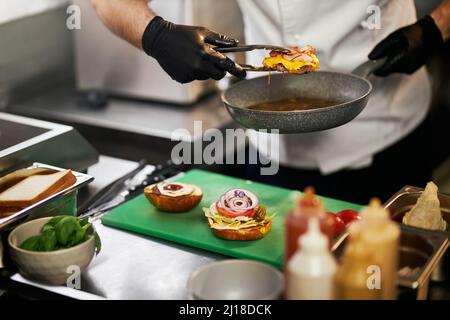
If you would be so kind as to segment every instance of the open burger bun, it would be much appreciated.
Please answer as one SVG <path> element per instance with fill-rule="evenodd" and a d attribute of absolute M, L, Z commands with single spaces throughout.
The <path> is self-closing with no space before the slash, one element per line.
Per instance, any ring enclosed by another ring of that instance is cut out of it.
<path fill-rule="evenodd" d="M 270 221 L 263 227 L 259 226 L 242 229 L 235 230 L 231 229 L 224 229 L 222 230 L 211 228 L 212 232 L 218 237 L 227 240 L 242 241 L 246 241 L 257 240 L 263 238 L 271 229 L 272 225 L 272 221 Z"/>
<path fill-rule="evenodd" d="M 176 213 L 186 212 L 192 209 L 199 204 L 202 198 L 203 194 L 202 190 L 197 186 L 192 184 L 176 183 L 177 185 L 181 185 L 191 187 L 193 191 L 191 193 L 177 196 L 162 194 L 164 193 L 159 192 L 157 188 L 158 184 L 154 184 L 145 188 L 144 193 L 146 197 L 149 201 L 153 205 L 160 210 L 165 212 Z"/>

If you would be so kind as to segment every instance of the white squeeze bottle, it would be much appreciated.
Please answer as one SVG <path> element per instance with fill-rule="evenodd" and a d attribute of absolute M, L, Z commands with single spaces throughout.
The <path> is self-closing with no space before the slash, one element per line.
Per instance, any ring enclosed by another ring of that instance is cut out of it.
<path fill-rule="evenodd" d="M 304 235 L 299 238 L 299 248 L 289 261 L 287 268 L 286 297 L 289 300 L 330 300 L 334 298 L 334 284 L 337 265 L 335 258 L 330 252 L 329 247 L 329 240 L 321 231 L 319 227 L 319 220 L 316 218 L 310 218 L 308 225 L 308 230 Z"/>

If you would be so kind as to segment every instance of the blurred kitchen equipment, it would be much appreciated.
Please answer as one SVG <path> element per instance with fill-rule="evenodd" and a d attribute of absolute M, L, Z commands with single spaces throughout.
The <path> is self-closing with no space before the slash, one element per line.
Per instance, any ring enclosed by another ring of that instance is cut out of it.
<path fill-rule="evenodd" d="M 386 202 L 385 207 L 390 213 L 393 220 L 399 223 L 402 223 L 403 216 L 414 206 L 422 193 L 425 189 L 411 186 L 405 186 L 400 190 Z M 447 251 L 444 255 L 439 265 L 433 273 L 431 279 L 434 281 L 446 281 L 450 279 L 450 252 Z M 440 204 L 443 218 L 450 226 L 450 195 L 438 193 L 438 197 Z M 450 238 L 450 231 L 428 231 L 430 232 L 442 235 Z"/>
<path fill-rule="evenodd" d="M 43 225 L 53 218 L 48 217 L 30 221 L 19 226 L 11 232 L 8 238 L 8 243 L 12 259 L 16 263 L 20 273 L 26 277 L 37 281 L 43 283 L 54 285 L 59 285 L 66 284 L 67 278 L 73 274 L 68 271 L 70 266 L 77 266 L 81 272 L 85 270 L 92 260 L 95 253 L 95 241 L 93 235 L 87 240 L 73 247 L 49 252 L 38 252 L 26 250 L 19 248 L 20 244 L 31 236 L 39 234 Z"/>
<path fill-rule="evenodd" d="M 86 171 L 88 167 L 98 162 L 98 153 L 73 127 L 23 117 L 0 112 L 0 176 L 21 167 L 29 165 L 34 162 L 40 162 L 60 167 L 69 168 L 78 171 Z"/>
<path fill-rule="evenodd" d="M 399 286 L 411 290 L 416 290 L 416 298 L 419 300 L 425 300 L 427 297 L 430 278 L 432 273 L 438 266 L 442 258 L 445 251 L 449 245 L 449 241 L 446 235 L 401 225 L 399 265 L 398 270 L 398 282 Z M 333 246 L 333 251 L 338 261 L 342 256 L 347 240 L 348 232 Z"/>
<path fill-rule="evenodd" d="M 275 300 L 281 298 L 283 287 L 283 275 L 277 270 L 269 265 L 258 262 L 247 260 L 226 260 L 209 264 L 200 268 L 191 275 L 187 285 L 190 299 L 203 300 Z"/>
<path fill-rule="evenodd" d="M 184 85 L 175 82 L 166 74 L 155 60 L 114 35 L 105 27 L 97 16 L 90 1 L 76 0 L 72 2 L 79 6 L 83 14 L 82 21 L 82 28 L 74 33 L 77 82 L 78 88 L 83 91 L 95 90 L 102 91 L 112 94 L 143 99 L 169 102 L 179 104 L 190 104 L 209 91 L 213 90 L 215 85 L 213 81 L 197 81 Z M 243 29 L 239 8 L 235 0 L 222 1 L 206 0 L 153 0 L 149 5 L 153 10 L 166 19 L 175 23 L 204 26 L 216 31 L 224 33 L 242 39 Z"/>
<path fill-rule="evenodd" d="M 352 74 L 324 71 L 320 71 L 302 75 L 290 74 L 276 74 L 271 76 L 270 81 L 266 76 L 238 82 L 228 88 L 222 95 L 222 99 L 231 116 L 239 123 L 245 127 L 257 130 L 264 129 L 269 130 L 278 129 L 280 134 L 313 132 L 333 128 L 344 124 L 354 119 L 366 106 L 372 91 L 372 84 L 366 79 L 370 74 L 384 63 L 384 59 L 377 61 L 368 61 L 356 68 Z M 261 103 L 285 99 L 294 98 L 320 99 L 334 102 L 337 104 L 327 107 L 297 111 L 262 111 L 247 108 Z"/>

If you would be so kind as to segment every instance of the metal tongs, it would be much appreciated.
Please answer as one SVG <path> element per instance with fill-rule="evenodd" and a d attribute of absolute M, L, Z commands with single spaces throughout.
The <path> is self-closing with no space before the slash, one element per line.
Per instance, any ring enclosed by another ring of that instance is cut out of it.
<path fill-rule="evenodd" d="M 153 171 L 140 178 L 137 176 L 146 170 L 147 164 L 146 160 L 141 160 L 136 168 L 99 191 L 95 196 L 90 199 L 82 206 L 78 209 L 78 216 L 81 218 L 90 217 L 92 221 L 98 219 L 106 212 L 116 207 L 142 193 L 145 187 L 151 184 L 162 181 L 179 173 L 183 169 L 183 165 L 175 165 L 170 161 L 156 166 Z"/>
<path fill-rule="evenodd" d="M 215 47 L 214 50 L 220 53 L 244 52 L 256 50 L 268 50 L 272 51 L 273 50 L 285 54 L 290 54 L 293 52 L 289 49 L 281 46 L 267 45 L 239 45 L 241 46 L 229 47 Z M 246 64 L 241 64 L 241 66 L 245 71 L 258 72 L 267 72 L 273 70 L 268 70 L 263 67 L 256 67 L 252 65 Z"/>

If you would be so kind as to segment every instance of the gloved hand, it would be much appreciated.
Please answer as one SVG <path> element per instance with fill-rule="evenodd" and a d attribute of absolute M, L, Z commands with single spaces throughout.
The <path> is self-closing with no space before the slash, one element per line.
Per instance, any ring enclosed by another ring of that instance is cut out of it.
<path fill-rule="evenodd" d="M 378 76 L 386 76 L 393 73 L 401 73 L 412 74 L 427 62 L 434 52 L 443 46 L 443 38 L 441 32 L 431 16 L 427 16 L 414 24 L 402 28 L 392 33 L 378 44 L 369 55 L 369 59 L 375 60 L 387 57 L 385 64 L 373 73 Z"/>
<path fill-rule="evenodd" d="M 148 25 L 143 35 L 142 42 L 143 50 L 149 55 L 155 58 L 166 72 L 175 80 L 181 83 L 186 83 L 196 80 L 205 80 L 211 78 L 217 80 L 222 79 L 225 75 L 226 71 L 234 75 L 239 78 L 244 78 L 246 74 L 245 70 L 226 56 L 213 50 L 210 46 L 228 47 L 237 45 L 238 41 L 212 31 L 202 27 L 179 25 L 166 21 L 160 17 L 155 17 Z"/>

